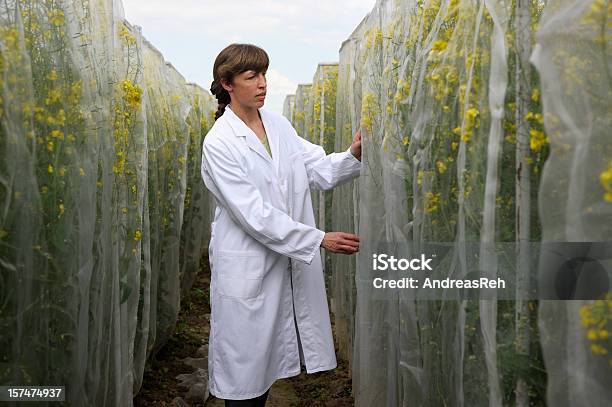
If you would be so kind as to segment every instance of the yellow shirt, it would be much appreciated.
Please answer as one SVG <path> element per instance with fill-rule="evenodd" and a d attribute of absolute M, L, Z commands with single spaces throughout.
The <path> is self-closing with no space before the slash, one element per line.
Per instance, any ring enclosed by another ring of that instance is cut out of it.
<path fill-rule="evenodd" d="M 271 150 L 268 141 L 267 136 L 264 132 L 264 136 L 263 140 L 260 139 L 264 145 L 267 151 L 271 158 L 272 157 L 271 152 Z"/>

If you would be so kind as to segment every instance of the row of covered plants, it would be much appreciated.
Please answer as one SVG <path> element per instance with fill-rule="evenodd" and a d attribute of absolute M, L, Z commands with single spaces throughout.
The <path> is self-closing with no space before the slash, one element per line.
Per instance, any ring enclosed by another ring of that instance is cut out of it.
<path fill-rule="evenodd" d="M 78 405 L 131 405 L 133 395 L 140 389 L 146 359 L 166 341 L 176 321 L 181 297 L 191 286 L 208 237 L 209 201 L 199 175 L 201 140 L 211 124 L 215 104 L 208 92 L 187 82 L 140 33 L 123 18 L 121 4 L 114 1 L 9 0 L 0 4 L 0 199 L 3 208 L 0 214 L 0 379 L 2 385 L 66 385 L 68 403 Z"/>
<path fill-rule="evenodd" d="M 549 242 L 604 242 L 612 240 L 612 142 L 609 131 L 612 124 L 610 71 L 612 4 L 608 1 L 538 0 L 380 0 L 340 48 L 335 98 L 335 151 L 346 150 L 357 128 L 363 131 L 363 170 L 360 179 L 333 191 L 331 230 L 354 231 L 362 237 L 359 256 L 332 256 L 330 289 L 340 354 L 350 362 L 356 405 L 580 405 L 606 405 L 612 400 L 612 336 L 612 297 L 600 293 L 597 300 L 552 301 L 539 298 L 534 292 L 542 269 L 537 260 Z M 501 300 L 419 300 L 414 290 L 394 290 L 381 294 L 372 287 L 371 254 L 386 248 L 407 259 L 433 245 L 448 248 L 443 274 L 463 278 L 476 268 L 492 276 L 503 275 L 511 280 L 512 294 Z M 322 126 L 315 117 L 313 85 L 300 85 L 295 96 L 287 98 L 286 112 L 299 134 L 313 140 L 311 127 Z"/>
<path fill-rule="evenodd" d="M 292 123 L 300 136 L 313 143 L 321 145 L 326 153 L 334 152 L 336 132 L 335 122 L 336 118 L 336 90 L 338 74 L 338 64 L 323 63 L 318 65 L 314 74 L 312 84 L 299 84 L 295 94 L 286 96 L 283 109 L 283 113 Z M 313 191 L 313 205 L 317 225 L 323 230 L 332 230 L 332 214 L 331 210 L 333 191 Z M 326 252 L 324 265 L 327 270 L 331 267 L 331 255 Z"/>

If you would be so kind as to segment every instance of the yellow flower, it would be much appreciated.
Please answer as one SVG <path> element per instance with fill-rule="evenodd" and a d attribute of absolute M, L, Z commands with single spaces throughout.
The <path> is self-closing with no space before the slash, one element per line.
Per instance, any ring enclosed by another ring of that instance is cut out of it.
<path fill-rule="evenodd" d="M 543 147 L 549 143 L 547 136 L 541 131 L 533 129 L 531 129 L 530 132 L 530 148 L 534 151 L 538 151 Z"/>
<path fill-rule="evenodd" d="M 60 100 L 61 96 L 61 92 L 60 89 L 54 88 L 50 90 L 49 90 L 47 98 L 45 98 L 45 103 L 46 105 L 50 105 L 56 103 Z"/>
<path fill-rule="evenodd" d="M 378 107 L 377 102 L 373 93 L 369 92 L 364 95 L 362 99 L 361 114 L 361 127 L 365 129 L 369 133 L 371 133 L 373 128 L 373 117 L 376 112 L 378 112 Z"/>
<path fill-rule="evenodd" d="M 544 121 L 543 118 L 542 114 L 538 113 L 536 113 L 534 117 L 535 119 L 539 124 L 543 124 Z"/>
<path fill-rule="evenodd" d="M 475 108 L 469 108 L 467 111 L 467 117 L 472 120 L 473 120 L 479 115 L 479 111 Z"/>
<path fill-rule="evenodd" d="M 607 202 L 612 202 L 612 161 L 610 161 L 608 168 L 600 173 L 600 182 L 604 189 L 604 200 Z"/>
<path fill-rule="evenodd" d="M 581 19 L 581 23 L 591 25 L 598 27 L 604 22 L 606 21 L 606 17 L 610 17 L 610 8 L 606 6 L 606 0 L 596 0 L 591 3 L 590 8 L 583 15 Z M 601 42 L 606 41 L 602 34 L 596 38 L 596 42 Z"/>
<path fill-rule="evenodd" d="M 419 187 L 422 183 L 422 179 L 424 175 L 424 171 L 423 170 L 419 170 L 417 173 L 417 185 L 419 185 Z"/>
<path fill-rule="evenodd" d="M 432 213 L 438 210 L 438 204 L 440 200 L 440 193 L 435 194 L 430 191 L 426 193 L 426 207 L 425 209 L 426 213 Z"/>
<path fill-rule="evenodd" d="M 79 175 L 82 176 L 80 177 L 85 176 L 85 172 L 83 168 L 81 166 L 79 169 Z"/>
<path fill-rule="evenodd" d="M 410 93 L 410 83 L 402 79 L 400 79 L 397 87 L 400 98 L 402 98 L 406 96 Z"/>
<path fill-rule="evenodd" d="M 68 98 L 69 103 L 73 105 L 77 105 L 79 102 L 81 98 L 82 92 L 82 85 L 81 81 L 77 81 L 71 84 L 70 94 Z"/>
<path fill-rule="evenodd" d="M 366 44 L 365 42 L 366 49 L 369 49 L 378 45 L 382 44 L 382 32 L 380 29 L 376 28 L 377 29 L 372 29 L 367 31 L 365 36 Z"/>
<path fill-rule="evenodd" d="M 140 230 L 136 230 L 134 233 L 134 240 L 136 241 L 140 241 L 142 236 L 141 232 Z"/>
<path fill-rule="evenodd" d="M 57 75 L 57 71 L 54 69 L 52 69 L 50 73 L 47 75 L 47 79 L 51 81 L 53 81 L 57 80 L 58 76 Z"/>
<path fill-rule="evenodd" d="M 56 121 L 58 125 L 63 126 L 65 123 L 66 118 L 64 109 L 59 109 L 58 114 Z"/>
<path fill-rule="evenodd" d="M 597 340 L 598 338 L 597 332 L 593 329 L 589 329 L 587 333 L 587 338 L 592 341 Z"/>
<path fill-rule="evenodd" d="M 42 194 L 46 194 L 48 191 L 48 187 L 46 186 L 42 186 L 41 188 L 41 192 Z"/>
<path fill-rule="evenodd" d="M 410 142 L 409 136 L 408 138 L 407 136 L 402 139 L 402 144 L 405 146 L 407 146 Z"/>
<path fill-rule="evenodd" d="M 612 182 L 612 173 L 609 171 L 605 171 L 600 174 L 600 181 L 604 187 L 607 187 L 610 182 Z"/>
<path fill-rule="evenodd" d="M 29 103 L 28 104 L 27 102 L 23 104 L 22 110 L 23 114 L 27 116 L 31 116 L 32 114 L 32 108 Z M 2 103 L 2 99 L 0 97 L 0 104 Z"/>
<path fill-rule="evenodd" d="M 607 339 L 609 336 L 609 332 L 605 329 L 603 329 L 598 332 L 598 336 L 602 339 Z"/>
<path fill-rule="evenodd" d="M 54 144 L 53 141 L 48 141 L 47 144 L 47 149 L 49 152 L 53 152 L 54 148 Z"/>
<path fill-rule="evenodd" d="M 596 344 L 592 344 L 590 347 L 591 350 L 593 354 L 598 355 L 607 355 L 608 353 L 607 348 L 606 350 L 603 346 Z"/>
<path fill-rule="evenodd" d="M 463 133 L 461 136 L 461 140 L 467 143 L 471 138 L 473 134 L 471 131 L 470 131 Z"/>
<path fill-rule="evenodd" d="M 432 50 L 440 52 L 445 50 L 447 46 L 448 45 L 446 41 L 438 40 L 439 41 L 435 41 L 432 47 Z"/>
<path fill-rule="evenodd" d="M 53 9 L 48 12 L 48 15 L 50 23 L 55 26 L 58 27 L 64 24 L 64 14 L 62 10 L 57 9 Z"/>
<path fill-rule="evenodd" d="M 126 79 L 122 83 L 123 99 L 127 106 L 132 109 L 136 109 L 140 108 L 141 104 L 142 88 L 139 86 L 134 84 L 130 81 Z"/>
<path fill-rule="evenodd" d="M 456 71 L 455 70 L 451 70 L 453 71 L 448 72 L 446 76 L 446 81 L 451 85 L 457 82 L 458 78 L 458 75 Z"/>
<path fill-rule="evenodd" d="M 580 312 L 580 315 L 583 321 L 586 319 L 588 319 L 590 316 L 590 310 L 588 306 L 582 306 L 579 312 Z"/>
<path fill-rule="evenodd" d="M 60 203 L 58 207 L 59 208 L 59 212 L 60 216 L 64 214 L 64 209 L 65 211 L 64 204 L 62 203 Z"/>
<path fill-rule="evenodd" d="M 375 45 L 378 45 L 382 44 L 383 36 L 382 30 L 378 29 L 376 29 L 375 34 Z"/>
<path fill-rule="evenodd" d="M 447 168 L 443 161 L 439 160 L 436 162 L 437 168 L 440 174 L 444 174 L 444 173 L 447 169 Z"/>
<path fill-rule="evenodd" d="M 54 168 L 52 164 L 48 164 L 47 170 L 50 174 L 54 172 Z"/>
<path fill-rule="evenodd" d="M 126 46 L 127 45 L 132 45 L 136 44 L 136 39 L 131 33 L 125 24 L 121 24 L 121 26 L 119 30 L 119 36 Z"/>
<path fill-rule="evenodd" d="M 532 92 L 531 98 L 534 102 L 538 102 L 540 97 L 540 92 L 538 88 L 534 88 Z"/>

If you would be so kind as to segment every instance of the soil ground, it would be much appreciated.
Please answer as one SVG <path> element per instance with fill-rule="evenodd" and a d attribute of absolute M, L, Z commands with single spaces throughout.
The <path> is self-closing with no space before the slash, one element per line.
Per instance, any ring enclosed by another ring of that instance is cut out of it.
<path fill-rule="evenodd" d="M 195 357 L 200 346 L 207 343 L 209 331 L 209 321 L 207 317 L 210 312 L 209 301 L 209 293 L 210 271 L 207 257 L 202 257 L 200 271 L 188 296 L 183 299 L 175 332 L 161 350 L 147 361 L 142 388 L 134 400 L 135 407 L 164 406 L 173 406 L 173 400 L 177 397 L 184 397 L 186 391 L 178 386 L 177 375 L 185 373 L 192 373 L 194 368 L 183 363 L 184 358 Z M 271 407 L 344 407 L 354 406 L 354 400 L 351 391 L 351 380 L 348 373 L 348 363 L 338 359 L 338 369 L 308 375 L 303 369 L 301 374 L 293 378 L 277 380 L 270 390 L 266 406 Z M 224 401 L 211 396 L 205 403 L 191 403 L 191 407 L 224 407 Z"/>

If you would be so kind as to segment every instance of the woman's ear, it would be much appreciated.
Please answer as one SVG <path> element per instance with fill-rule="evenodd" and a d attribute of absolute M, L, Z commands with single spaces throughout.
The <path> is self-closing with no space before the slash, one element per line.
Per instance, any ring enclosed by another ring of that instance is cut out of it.
<path fill-rule="evenodd" d="M 222 87 L 229 93 L 231 93 L 232 88 L 233 87 L 224 80 L 222 78 L 220 81 Z"/>

